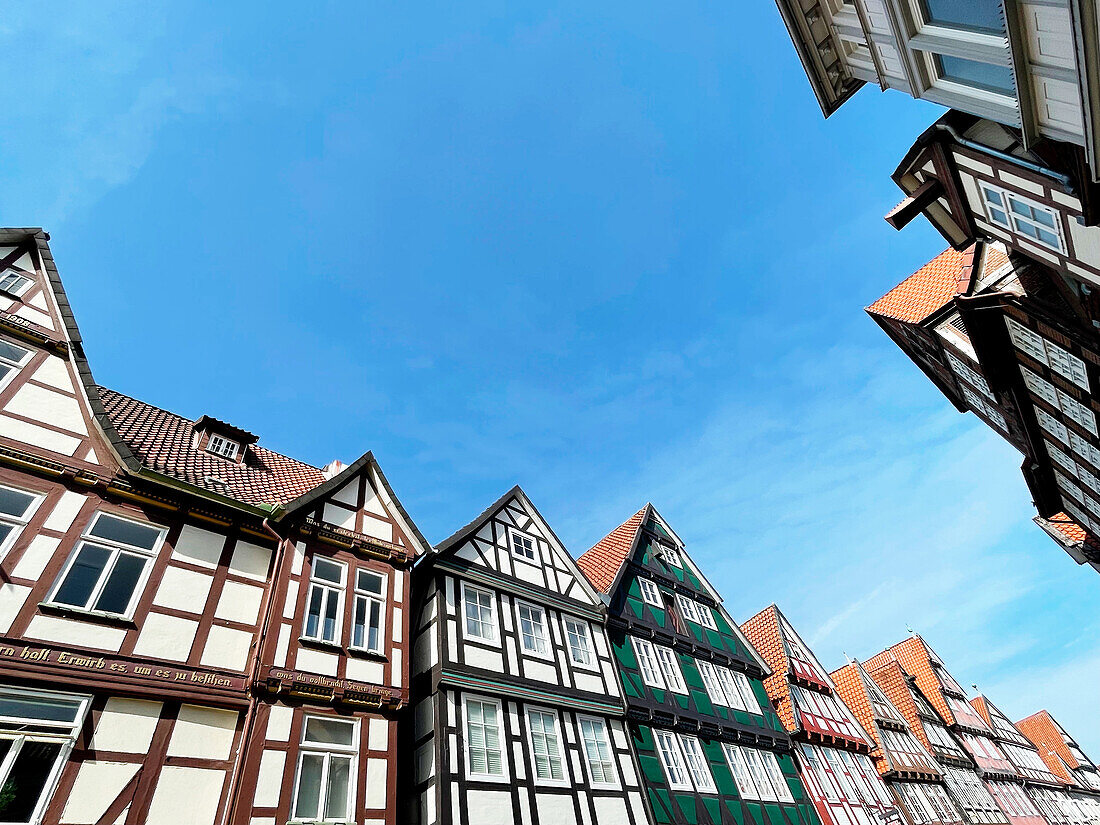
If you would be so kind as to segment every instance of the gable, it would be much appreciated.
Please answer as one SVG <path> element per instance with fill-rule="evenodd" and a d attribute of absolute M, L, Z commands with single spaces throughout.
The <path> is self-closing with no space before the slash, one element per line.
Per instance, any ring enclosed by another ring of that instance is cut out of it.
<path fill-rule="evenodd" d="M 34 243 L 25 242 L 14 244 L 0 244 L 0 311 L 20 319 L 42 330 L 56 334 L 61 326 L 51 311 L 47 293 L 48 283 L 36 264 Z"/>
<path fill-rule="evenodd" d="M 601 602 L 569 554 L 521 490 L 517 488 L 506 495 L 476 520 L 437 548 L 438 553 L 447 553 L 472 565 L 538 587 L 591 606 L 599 606 Z"/>

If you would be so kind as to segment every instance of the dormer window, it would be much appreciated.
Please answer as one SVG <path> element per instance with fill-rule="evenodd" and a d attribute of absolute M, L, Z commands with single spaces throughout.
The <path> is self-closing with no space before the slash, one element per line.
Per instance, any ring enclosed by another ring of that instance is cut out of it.
<path fill-rule="evenodd" d="M 235 460 L 239 454 L 240 448 L 239 442 L 224 437 L 216 434 L 212 434 L 209 439 L 206 449 L 209 452 L 227 459 Z"/>
<path fill-rule="evenodd" d="M 29 287 L 33 282 L 33 278 L 27 274 L 12 268 L 8 268 L 0 272 L 0 291 L 16 297 L 21 296 Z"/>
<path fill-rule="evenodd" d="M 675 549 L 659 545 L 657 553 L 658 557 L 668 565 L 677 568 L 682 568 L 682 562 L 678 553 Z"/>

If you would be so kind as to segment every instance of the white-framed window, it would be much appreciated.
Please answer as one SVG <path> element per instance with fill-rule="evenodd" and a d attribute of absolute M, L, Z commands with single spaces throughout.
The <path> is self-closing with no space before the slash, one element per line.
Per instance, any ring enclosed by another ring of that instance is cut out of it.
<path fill-rule="evenodd" d="M 789 786 L 779 764 L 777 755 L 770 751 L 757 751 L 763 763 L 777 797 L 780 802 L 794 803 L 794 799 Z"/>
<path fill-rule="evenodd" d="M 676 693 L 685 695 L 688 693 L 677 655 L 673 649 L 658 645 L 654 645 L 656 656 L 664 679 L 669 689 Z"/>
<path fill-rule="evenodd" d="M 535 779 L 540 784 L 548 784 L 565 783 L 564 758 L 556 713 L 539 708 L 527 707 L 527 716 L 531 753 L 535 771 Z"/>
<path fill-rule="evenodd" d="M 594 662 L 594 654 L 589 625 L 587 621 L 565 616 L 564 620 L 565 633 L 572 663 L 583 666 L 592 666 Z"/>
<path fill-rule="evenodd" d="M 1048 366 L 1063 377 L 1085 390 L 1091 392 L 1086 366 L 1082 360 L 1065 349 L 1021 324 L 1009 316 L 1005 319 L 1009 334 L 1014 346 L 1037 361 Z"/>
<path fill-rule="evenodd" d="M 6 825 L 21 825 L 40 822 L 55 790 L 58 779 L 85 718 L 90 702 L 89 696 L 16 688 L 0 688 L 0 817 Z"/>
<path fill-rule="evenodd" d="M 691 599 L 681 594 L 677 594 L 676 598 L 679 609 L 685 620 L 689 620 L 701 625 L 698 615 L 695 602 Z"/>
<path fill-rule="evenodd" d="M 130 618 L 147 579 L 153 560 L 165 537 L 166 529 L 99 511 L 93 517 L 70 556 L 47 601 L 52 604 L 77 610 Z"/>
<path fill-rule="evenodd" d="M 1012 192 L 982 182 L 981 189 L 988 217 L 993 223 L 1034 240 L 1047 247 L 1061 253 L 1064 249 L 1060 233 L 1058 214 L 1053 210 Z"/>
<path fill-rule="evenodd" d="M 596 717 L 578 716 L 581 738 L 592 785 L 604 787 L 618 787 L 618 782 L 606 721 Z"/>
<path fill-rule="evenodd" d="M 740 747 L 727 743 L 722 743 L 723 751 L 741 797 L 747 799 L 763 799 L 753 780 L 749 767 Z"/>
<path fill-rule="evenodd" d="M 521 646 L 522 652 L 545 658 L 551 656 L 549 637 L 546 618 L 546 612 L 543 607 L 517 601 L 516 606 L 520 635 Z"/>
<path fill-rule="evenodd" d="M 731 671 L 732 677 L 737 687 L 745 706 L 746 710 L 751 713 L 760 713 L 760 705 L 752 688 L 752 684 L 747 675 L 739 671 Z"/>
<path fill-rule="evenodd" d="M 678 737 L 672 732 L 661 730 L 654 730 L 658 754 L 664 770 L 669 788 L 673 790 L 694 790 L 693 786 L 687 770 Z"/>
<path fill-rule="evenodd" d="M 358 749 L 358 725 L 356 721 L 328 716 L 307 716 L 303 720 L 291 814 L 291 821 L 302 822 L 347 823 L 353 821 L 356 778 L 355 762 Z"/>
<path fill-rule="evenodd" d="M 376 572 L 361 568 L 356 570 L 355 577 L 351 647 L 374 653 L 381 653 L 384 648 L 385 629 L 386 577 Z"/>
<path fill-rule="evenodd" d="M 6 385 L 10 379 L 30 360 L 33 351 L 10 342 L 4 338 L 0 338 L 0 388 Z"/>
<path fill-rule="evenodd" d="M 1095 436 L 1098 434 L 1095 414 L 1091 409 L 1063 391 L 1058 389 L 1059 406 L 1065 416 L 1090 432 Z"/>
<path fill-rule="evenodd" d="M 712 610 L 708 605 L 699 602 L 696 606 L 699 623 L 704 627 L 711 630 L 718 630 L 717 625 L 713 615 Z"/>
<path fill-rule="evenodd" d="M 772 784 L 766 765 L 765 754 L 754 748 L 746 747 L 742 749 L 755 783 L 762 799 L 770 801 L 778 801 L 777 789 Z"/>
<path fill-rule="evenodd" d="M 0 560 L 2 560 L 13 545 L 27 523 L 34 514 L 44 498 L 43 494 L 33 493 L 15 488 L 0 485 Z"/>
<path fill-rule="evenodd" d="M 211 434 L 207 443 L 206 450 L 211 453 L 227 459 L 234 460 L 237 456 L 240 449 L 240 442 L 230 439 L 218 434 Z"/>
<path fill-rule="evenodd" d="M 697 660 L 696 664 L 701 676 L 708 696 L 712 703 L 725 706 L 730 707 L 729 701 L 726 696 L 714 666 L 710 662 L 703 660 Z"/>
<path fill-rule="evenodd" d="M 648 641 L 632 636 L 631 640 L 639 666 L 643 681 L 649 687 L 661 689 L 665 689 L 666 685 L 657 660 L 653 645 Z"/>
<path fill-rule="evenodd" d="M 1040 407 L 1036 406 L 1034 409 L 1039 426 L 1062 443 L 1068 443 L 1069 439 L 1069 434 L 1067 429 L 1064 424 L 1055 418 Z"/>
<path fill-rule="evenodd" d="M 33 277 L 16 269 L 9 267 L 0 272 L 0 291 L 16 297 L 21 296 L 33 282 Z"/>
<path fill-rule="evenodd" d="M 719 665 L 714 665 L 713 667 L 726 699 L 727 706 L 744 711 L 748 709 L 745 705 L 740 693 L 740 691 L 731 671 L 726 667 Z"/>
<path fill-rule="evenodd" d="M 510 540 L 513 556 L 522 560 L 533 563 L 537 563 L 538 557 L 536 538 L 514 528 L 509 529 Z"/>
<path fill-rule="evenodd" d="M 688 770 L 696 790 L 701 793 L 717 793 L 717 791 L 709 765 L 699 740 L 695 736 L 680 735 L 680 741 Z"/>
<path fill-rule="evenodd" d="M 656 607 L 664 608 L 664 603 L 661 597 L 660 591 L 656 584 L 650 579 L 639 577 L 638 581 L 644 602 Z"/>
<path fill-rule="evenodd" d="M 507 767 L 504 757 L 502 732 L 503 726 L 502 706 L 499 700 L 465 695 L 463 700 L 466 724 L 465 747 L 467 776 L 476 779 L 500 781 L 507 781 L 508 777 Z"/>
<path fill-rule="evenodd" d="M 462 597 L 465 620 L 465 637 L 493 642 L 498 641 L 499 637 L 497 626 L 495 597 L 493 593 L 462 581 Z"/>
<path fill-rule="evenodd" d="M 676 549 L 661 545 L 659 545 L 657 556 L 671 566 L 677 568 L 682 568 L 682 562 L 679 553 Z"/>
<path fill-rule="evenodd" d="M 333 644 L 340 644 L 341 638 L 344 597 L 346 586 L 347 564 L 325 557 L 315 556 L 311 563 L 309 592 L 302 638 Z"/>

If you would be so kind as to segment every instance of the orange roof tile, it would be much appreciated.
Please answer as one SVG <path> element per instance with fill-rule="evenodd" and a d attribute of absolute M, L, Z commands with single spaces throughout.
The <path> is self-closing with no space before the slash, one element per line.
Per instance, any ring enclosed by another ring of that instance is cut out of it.
<path fill-rule="evenodd" d="M 635 538 L 643 523 L 645 516 L 651 505 L 647 503 L 641 510 L 598 542 L 578 559 L 577 564 L 588 579 L 599 592 L 608 593 L 634 542 Z"/>
<path fill-rule="evenodd" d="M 778 607 L 773 604 L 739 625 L 741 630 L 768 665 L 773 673 L 763 680 L 766 691 L 787 731 L 792 733 L 800 730 L 790 693 L 790 683 L 788 677 L 790 665 L 782 639 Z"/>
<path fill-rule="evenodd" d="M 917 707 L 908 682 L 908 676 L 898 661 L 894 660 L 883 661 L 876 669 L 872 667 L 869 659 L 864 665 L 865 670 L 902 714 L 914 735 L 925 748 L 931 751 L 932 746 L 919 716 Z"/>
<path fill-rule="evenodd" d="M 864 685 L 856 663 L 852 662 L 834 671 L 830 675 L 839 696 L 852 712 L 860 724 L 868 734 L 873 747 L 870 755 L 881 775 L 886 773 L 890 767 L 885 758 L 879 731 L 874 719 L 874 713 L 870 698 Z"/>
<path fill-rule="evenodd" d="M 1042 710 L 1015 723 L 1020 732 L 1034 744 L 1047 767 L 1060 778 L 1072 785 L 1080 784 L 1069 769 L 1075 769 L 1081 766 L 1064 741 L 1059 725 L 1048 711 Z"/>
<path fill-rule="evenodd" d="M 908 674 L 914 677 L 918 686 L 924 695 L 949 726 L 956 724 L 956 720 L 946 701 L 938 678 L 933 669 L 929 651 L 923 639 L 918 635 L 913 635 L 865 661 L 864 665 L 869 672 L 890 661 L 897 661 Z"/>
<path fill-rule="evenodd" d="M 974 261 L 975 244 L 960 252 L 949 248 L 866 308 L 868 313 L 910 323 L 919 323 L 951 301 L 956 295 L 964 292 L 968 286 Z"/>

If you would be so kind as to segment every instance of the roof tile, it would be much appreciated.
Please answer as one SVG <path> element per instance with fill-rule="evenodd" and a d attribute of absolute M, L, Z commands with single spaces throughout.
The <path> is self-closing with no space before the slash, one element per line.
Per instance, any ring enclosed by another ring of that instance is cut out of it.
<path fill-rule="evenodd" d="M 965 250 L 959 251 L 949 248 L 866 308 L 868 313 L 910 323 L 918 323 L 946 305 L 958 294 L 964 292 L 969 282 L 976 247 L 972 245 Z"/>

